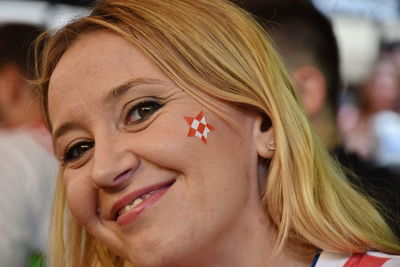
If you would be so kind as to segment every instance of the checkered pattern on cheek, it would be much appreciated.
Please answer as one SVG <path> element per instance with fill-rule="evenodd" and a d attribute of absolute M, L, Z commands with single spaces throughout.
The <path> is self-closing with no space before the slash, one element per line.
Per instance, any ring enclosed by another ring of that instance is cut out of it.
<path fill-rule="evenodd" d="M 203 111 L 202 111 L 195 117 L 184 117 L 187 122 L 189 126 L 188 138 L 189 137 L 191 137 L 196 136 L 202 140 L 207 145 L 208 133 L 211 131 L 216 129 L 211 125 L 207 123 Z"/>

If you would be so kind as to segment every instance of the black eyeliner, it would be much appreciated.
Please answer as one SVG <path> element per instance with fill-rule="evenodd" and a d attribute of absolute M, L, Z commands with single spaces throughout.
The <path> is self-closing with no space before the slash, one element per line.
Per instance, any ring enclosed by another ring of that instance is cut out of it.
<path fill-rule="evenodd" d="M 131 107 L 129 108 L 124 117 L 124 124 L 129 126 L 132 125 L 138 124 L 142 122 L 147 120 L 149 118 L 156 112 L 166 104 L 160 102 L 159 100 L 154 98 L 155 99 L 148 99 L 142 100 Z M 154 104 L 158 105 L 149 116 L 146 117 L 135 121 L 136 122 L 129 122 L 130 116 L 138 109 L 147 105 L 154 105 Z"/>

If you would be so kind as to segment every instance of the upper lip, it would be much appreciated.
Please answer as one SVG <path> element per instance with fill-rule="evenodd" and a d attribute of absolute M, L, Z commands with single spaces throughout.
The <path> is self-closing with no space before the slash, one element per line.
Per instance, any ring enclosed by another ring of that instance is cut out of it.
<path fill-rule="evenodd" d="M 137 190 L 122 197 L 122 198 L 115 202 L 111 209 L 111 213 L 114 220 L 116 220 L 117 219 L 119 210 L 121 209 L 128 204 L 134 201 L 134 200 L 142 195 L 161 188 L 168 185 L 172 185 L 175 181 L 175 179 L 170 180 L 148 186 L 144 188 Z"/>

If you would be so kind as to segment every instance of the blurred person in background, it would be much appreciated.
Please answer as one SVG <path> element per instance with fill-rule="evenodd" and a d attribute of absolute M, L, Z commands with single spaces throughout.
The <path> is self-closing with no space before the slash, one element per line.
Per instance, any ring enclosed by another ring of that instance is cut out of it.
<path fill-rule="evenodd" d="M 396 41 L 390 42 L 385 45 L 385 53 L 392 58 L 396 65 L 399 71 L 400 69 L 400 40 Z M 400 106 L 398 106 L 398 111 L 400 111 Z M 400 103 L 397 104 L 400 105 Z"/>
<path fill-rule="evenodd" d="M 400 108 L 400 54 L 394 46 L 383 50 L 371 72 L 365 81 L 359 88 L 355 90 L 356 100 L 358 104 L 352 124 L 347 125 L 343 130 L 346 141 L 346 147 L 350 150 L 369 160 L 374 160 L 377 164 L 390 167 L 396 170 L 400 169 L 400 118 L 399 114 Z"/>
<path fill-rule="evenodd" d="M 30 60 L 27 54 L 31 43 L 40 32 L 40 29 L 33 25 L 21 24 L 2 24 L 0 27 L 0 113 L 0 126 L 9 128 L 16 127 L 26 123 L 32 124 L 40 121 L 40 111 L 38 106 L 32 98 L 27 89 L 28 83 L 25 81 L 30 78 L 31 67 L 28 61 Z"/>
<path fill-rule="evenodd" d="M 28 80 L 32 78 L 33 73 L 29 59 L 33 57 L 32 41 L 43 31 L 34 25 L 8 23 L 0 25 L 0 119 L 1 123 L 0 138 L 0 267 L 14 267 L 29 266 L 29 262 L 40 260 L 40 255 L 44 255 L 46 246 L 53 190 L 57 169 L 57 164 L 52 153 L 51 139 L 41 120 L 38 102 L 29 92 Z"/>
<path fill-rule="evenodd" d="M 272 38 L 286 65 L 298 90 L 308 116 L 322 140 L 345 168 L 349 169 L 348 178 L 358 189 L 378 202 L 377 205 L 382 207 L 381 211 L 386 215 L 387 220 L 399 237 L 400 235 L 399 219 L 400 215 L 400 184 L 396 180 L 392 172 L 384 168 L 379 168 L 372 163 L 364 160 L 355 154 L 347 152 L 343 147 L 336 121 L 336 115 L 338 108 L 338 97 L 342 87 L 339 66 L 339 55 L 336 40 L 330 21 L 322 14 L 309 1 L 270 1 L 262 5 L 255 5 L 250 0 L 248 9 L 256 16 Z"/>

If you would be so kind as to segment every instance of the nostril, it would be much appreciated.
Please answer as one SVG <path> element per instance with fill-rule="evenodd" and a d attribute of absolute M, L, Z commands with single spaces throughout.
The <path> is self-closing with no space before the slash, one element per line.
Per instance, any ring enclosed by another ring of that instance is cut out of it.
<path fill-rule="evenodd" d="M 114 181 L 112 182 L 119 182 L 123 181 L 132 173 L 132 169 L 128 169 L 130 170 L 127 170 L 120 174 L 112 180 Z"/>

